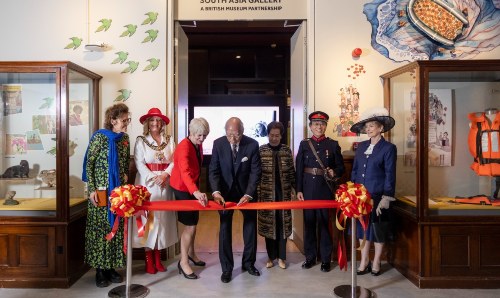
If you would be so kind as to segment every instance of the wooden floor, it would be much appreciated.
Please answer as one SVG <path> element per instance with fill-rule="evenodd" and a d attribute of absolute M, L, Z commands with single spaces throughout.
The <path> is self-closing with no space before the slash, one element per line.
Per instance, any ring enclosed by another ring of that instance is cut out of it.
<path fill-rule="evenodd" d="M 202 253 L 209 253 L 218 252 L 219 218 L 218 212 L 208 211 L 200 211 L 200 219 L 197 228 L 197 232 L 195 242 L 195 251 Z M 243 217 L 241 212 L 235 211 L 233 218 L 233 252 L 243 252 L 243 244 L 242 229 Z M 258 235 L 258 243 L 257 252 L 266 252 L 264 237 Z M 287 240 L 287 252 L 300 252 L 292 240 Z M 183 224 L 179 224 L 179 233 L 181 233 L 183 228 Z"/>

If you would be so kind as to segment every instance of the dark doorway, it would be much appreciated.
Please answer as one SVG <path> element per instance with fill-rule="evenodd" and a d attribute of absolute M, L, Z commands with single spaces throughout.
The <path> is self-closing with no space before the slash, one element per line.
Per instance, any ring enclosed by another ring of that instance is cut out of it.
<path fill-rule="evenodd" d="M 179 22 L 189 41 L 188 60 L 188 120 L 192 119 L 194 115 L 194 107 L 205 106 L 279 106 L 278 121 L 282 122 L 287 130 L 285 136 L 288 135 L 288 130 L 290 118 L 290 39 L 302 21 L 282 21 L 183 21 Z M 288 138 L 284 137 L 283 142 L 288 143 Z M 204 160 L 209 161 L 209 156 Z"/>
<path fill-rule="evenodd" d="M 286 131 L 282 141 L 290 145 L 290 135 L 291 95 L 291 59 L 300 56 L 300 65 L 306 64 L 303 55 L 291 55 L 292 44 L 304 44 L 297 41 L 301 31 L 304 35 L 304 30 L 296 30 L 303 24 L 303 20 L 289 21 L 178 21 L 182 34 L 178 34 L 182 50 L 176 50 L 177 59 L 183 61 L 177 64 L 187 69 L 176 69 L 177 81 L 182 76 L 182 83 L 187 82 L 187 86 L 177 83 L 177 106 L 177 128 L 183 138 L 187 124 L 195 115 L 195 107 L 233 107 L 237 110 L 252 107 L 278 107 L 277 120 L 283 123 Z M 210 211 L 202 211 L 200 215 L 200 222 L 195 245 L 200 252 L 217 252 L 218 235 L 213 235 L 213 227 L 218 225 L 218 216 Z M 237 212 L 233 224 L 233 252 L 241 252 L 243 248 L 241 232 L 242 228 L 242 217 Z M 209 165 L 211 154 L 204 152 L 204 165 L 201 171 L 200 190 L 211 195 L 208 179 L 207 165 Z M 210 122 L 210 134 L 218 138 L 224 135 L 223 126 L 214 125 Z M 287 252 L 298 252 L 299 250 L 294 242 L 288 241 Z M 258 236 L 258 252 L 266 252 L 263 238 Z M 221 117 L 219 109 L 216 116 L 225 122 L 227 115 Z M 300 101 L 305 98 L 301 93 L 297 92 Z M 302 67 L 299 72 L 295 69 L 294 73 L 305 73 Z M 245 130 L 251 124 L 244 121 Z M 187 78 L 183 76 L 187 70 Z M 203 148 L 210 145 L 204 143 Z M 294 88 L 300 84 L 294 83 Z M 298 124 L 303 123 L 294 119 Z M 300 214 L 294 218 L 301 218 Z"/>

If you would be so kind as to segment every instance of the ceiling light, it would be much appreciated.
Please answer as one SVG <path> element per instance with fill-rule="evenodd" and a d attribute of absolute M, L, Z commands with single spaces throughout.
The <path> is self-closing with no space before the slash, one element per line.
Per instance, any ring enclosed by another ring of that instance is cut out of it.
<path fill-rule="evenodd" d="M 111 48 L 106 44 L 97 42 L 99 43 L 93 44 L 89 44 L 85 45 L 85 49 L 89 51 L 93 51 L 100 52 L 105 51 Z"/>

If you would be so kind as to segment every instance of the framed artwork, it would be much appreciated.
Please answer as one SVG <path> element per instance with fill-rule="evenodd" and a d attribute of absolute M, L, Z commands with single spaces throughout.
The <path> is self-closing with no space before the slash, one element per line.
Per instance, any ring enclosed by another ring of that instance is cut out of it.
<path fill-rule="evenodd" d="M 28 150 L 42 150 L 44 149 L 39 130 L 31 130 L 26 132 L 27 146 Z"/>
<path fill-rule="evenodd" d="M 404 105 L 405 116 L 404 117 L 404 131 L 405 135 L 404 150 L 404 165 L 407 166 L 412 166 L 412 167 L 416 165 L 416 135 L 417 131 L 416 114 L 416 92 L 415 87 L 410 90 L 405 92 Z"/>
<path fill-rule="evenodd" d="M 452 146 L 453 134 L 452 125 L 453 121 L 452 116 L 452 89 L 429 89 L 429 133 L 428 137 L 429 147 L 428 157 L 429 155 L 429 166 L 452 166 Z"/>
<path fill-rule="evenodd" d="M 453 146 L 452 148 L 453 140 L 453 112 L 452 89 L 429 89 L 429 135 L 428 133 L 429 150 L 428 154 L 429 158 L 429 166 L 434 166 L 438 167 L 447 166 L 452 166 Z M 406 138 L 404 146 L 404 166 L 415 166 L 416 162 L 416 137 L 417 133 L 416 112 L 416 92 L 414 88 L 406 93 L 405 100 L 405 130 Z"/>
<path fill-rule="evenodd" d="M 42 134 L 55 134 L 56 132 L 56 125 L 55 127 L 56 120 L 56 116 L 54 115 L 33 115 L 32 118 L 32 128 L 33 130 L 37 130 Z"/>
<path fill-rule="evenodd" d="M 1 92 L 2 90 L 2 94 L 0 97 L 2 98 L 4 107 L 4 114 L 5 116 L 13 114 L 17 114 L 22 113 L 22 84 L 5 84 L 0 87 Z"/>
<path fill-rule="evenodd" d="M 26 154 L 28 149 L 27 146 L 26 135 L 22 134 L 6 134 L 6 148 L 5 154 L 7 155 Z"/>

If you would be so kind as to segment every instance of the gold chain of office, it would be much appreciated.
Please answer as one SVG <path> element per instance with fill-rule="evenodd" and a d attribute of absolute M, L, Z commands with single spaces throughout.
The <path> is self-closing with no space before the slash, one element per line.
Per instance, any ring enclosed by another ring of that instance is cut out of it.
<path fill-rule="evenodd" d="M 152 144 L 143 136 L 138 136 L 138 138 L 141 138 L 146 145 L 150 148 L 156 151 L 160 151 L 164 149 L 168 144 L 170 140 L 170 135 L 166 135 L 165 138 L 166 138 L 166 142 L 163 142 L 158 146 Z"/>

